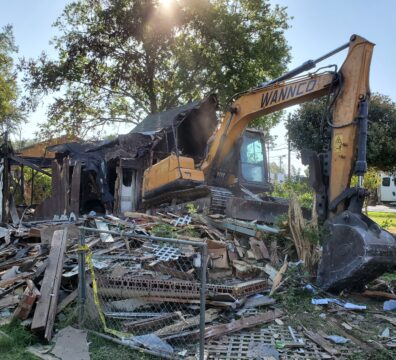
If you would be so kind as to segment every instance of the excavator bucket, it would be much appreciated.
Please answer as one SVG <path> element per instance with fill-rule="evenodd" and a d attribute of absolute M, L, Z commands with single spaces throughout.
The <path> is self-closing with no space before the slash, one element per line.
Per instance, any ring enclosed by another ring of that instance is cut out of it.
<path fill-rule="evenodd" d="M 345 289 L 352 290 L 360 290 L 368 283 L 396 266 L 396 240 L 394 236 L 388 232 L 382 229 L 374 222 L 366 216 L 360 213 L 356 213 L 346 210 L 325 223 L 325 236 L 322 257 L 319 265 L 317 282 L 320 287 L 331 292 L 339 292 Z"/>

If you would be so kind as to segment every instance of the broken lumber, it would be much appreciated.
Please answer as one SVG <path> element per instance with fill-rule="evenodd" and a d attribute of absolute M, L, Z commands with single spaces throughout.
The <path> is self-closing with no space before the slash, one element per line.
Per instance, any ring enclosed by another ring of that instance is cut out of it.
<path fill-rule="evenodd" d="M 368 353 L 379 346 L 374 343 L 370 343 L 370 344 L 366 342 L 362 339 L 359 339 L 356 334 L 349 331 L 347 332 L 339 323 L 335 318 L 331 317 L 327 317 L 327 321 L 329 322 L 329 325 L 333 325 L 337 330 L 340 335 L 348 338 L 360 348 Z"/>
<path fill-rule="evenodd" d="M 193 317 L 185 319 L 165 327 L 154 332 L 155 335 L 160 336 L 164 336 L 173 334 L 181 332 L 189 328 L 199 325 L 200 321 L 200 315 L 198 315 Z M 214 309 L 210 309 L 205 311 L 205 323 L 209 323 L 216 319 L 219 315 L 220 310 Z"/>
<path fill-rule="evenodd" d="M 384 315 L 376 314 L 374 314 L 374 317 L 380 319 L 384 320 L 390 323 L 395 326 L 396 326 L 396 318 L 389 317 Z"/>
<path fill-rule="evenodd" d="M 26 279 L 27 286 L 25 290 L 17 307 L 14 312 L 14 317 L 16 317 L 22 320 L 26 320 L 29 316 L 33 306 L 37 299 L 40 295 L 40 291 L 37 289 L 32 280 L 28 279 L 27 281 Z"/>
<path fill-rule="evenodd" d="M 340 354 L 338 350 L 331 346 L 329 342 L 322 336 L 317 333 L 315 333 L 311 331 L 305 330 L 304 332 L 305 336 L 315 343 L 332 356 L 336 356 Z"/>
<path fill-rule="evenodd" d="M 244 329 L 249 328 L 271 322 L 277 318 L 281 317 L 283 315 L 283 311 L 277 309 L 271 310 L 264 313 L 253 316 L 247 317 L 243 317 L 239 319 L 226 324 L 221 324 L 212 326 L 205 329 L 205 339 L 216 337 L 228 334 L 239 331 Z"/>
<path fill-rule="evenodd" d="M 140 332 L 145 330 L 149 330 L 151 331 L 162 326 L 167 323 L 176 319 L 180 319 L 180 314 L 176 312 L 172 313 L 166 313 L 160 316 L 152 318 L 139 320 L 125 323 L 123 326 L 126 331 L 134 333 L 135 332 Z"/>
<path fill-rule="evenodd" d="M 68 295 L 58 304 L 56 313 L 58 314 L 62 311 L 71 303 L 77 298 L 78 293 L 78 289 L 76 289 L 73 291 Z"/>
<path fill-rule="evenodd" d="M 394 294 L 381 291 L 365 290 L 363 293 L 357 294 L 362 296 L 369 297 L 383 299 L 391 299 L 396 300 L 396 295 Z"/>
<path fill-rule="evenodd" d="M 21 280 L 23 280 L 31 276 L 33 274 L 30 272 L 24 272 L 20 274 L 19 274 L 14 277 L 0 281 L 0 288 L 6 288 Z"/>
<path fill-rule="evenodd" d="M 288 261 L 287 263 L 286 259 L 284 263 L 276 275 L 273 280 L 273 284 L 269 296 L 270 294 L 270 296 L 274 294 L 280 286 L 281 286 L 283 277 L 286 272 L 288 268 Z"/>
<path fill-rule="evenodd" d="M 55 318 L 60 285 L 63 267 L 64 255 L 66 249 L 67 237 L 67 229 L 55 231 L 52 240 L 50 253 L 48 259 L 48 265 L 45 272 L 41 288 L 41 297 L 37 304 L 32 323 L 31 329 L 38 332 L 44 332 L 44 337 L 49 341 L 52 337 L 52 330 Z"/>
<path fill-rule="evenodd" d="M 8 307 L 13 306 L 19 303 L 19 296 L 17 295 L 9 295 L 0 300 L 0 310 Z"/>

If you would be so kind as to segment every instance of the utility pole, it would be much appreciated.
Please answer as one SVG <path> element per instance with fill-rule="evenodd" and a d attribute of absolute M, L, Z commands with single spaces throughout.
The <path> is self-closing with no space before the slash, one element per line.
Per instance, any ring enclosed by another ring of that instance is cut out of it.
<path fill-rule="evenodd" d="M 291 178 L 291 144 L 289 136 L 288 138 L 288 178 L 289 182 Z"/>
<path fill-rule="evenodd" d="M 279 158 L 279 168 L 282 173 L 283 168 L 282 170 L 282 158 L 286 157 L 286 155 L 280 155 Z"/>
<path fill-rule="evenodd" d="M 270 140 L 268 137 L 267 142 L 267 166 L 268 180 L 270 183 L 271 179 L 270 164 Z"/>
<path fill-rule="evenodd" d="M 291 143 L 289 129 L 288 130 L 287 134 L 288 144 L 288 179 L 290 182 L 291 176 Z M 286 125 L 291 123 L 291 114 L 289 113 L 286 121 Z"/>

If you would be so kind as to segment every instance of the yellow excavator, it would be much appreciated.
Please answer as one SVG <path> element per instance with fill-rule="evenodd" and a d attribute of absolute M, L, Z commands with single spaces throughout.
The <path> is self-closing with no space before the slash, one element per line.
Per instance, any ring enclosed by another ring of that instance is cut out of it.
<path fill-rule="evenodd" d="M 317 281 L 322 288 L 335 291 L 359 288 L 396 264 L 396 242 L 393 236 L 362 214 L 362 204 L 368 192 L 362 187 L 363 176 L 367 169 L 366 156 L 369 92 L 369 71 L 374 44 L 359 36 L 353 35 L 348 43 L 315 60 L 311 60 L 274 80 L 234 96 L 230 101 L 228 110 L 208 142 L 206 156 L 199 164 L 191 157 L 172 154 L 147 169 L 144 174 L 143 185 L 143 201 L 148 203 L 159 202 L 166 197 L 176 199 L 209 198 L 212 211 L 227 211 L 231 215 L 235 209 L 246 213 L 253 207 L 269 204 L 251 191 L 255 184 L 259 185 L 263 180 L 262 147 L 254 136 L 246 137 L 246 130 L 252 120 L 264 115 L 323 96 L 328 96 L 331 115 L 327 120 L 331 128 L 331 148 L 326 154 L 318 154 L 307 151 L 302 154 L 303 162 L 310 166 L 310 182 L 316 192 L 316 205 L 318 214 L 325 226 L 322 258 L 318 270 Z M 323 67 L 312 73 L 306 73 L 323 60 L 348 47 L 348 54 L 339 71 Z M 349 187 L 353 172 L 358 176 L 358 187 Z M 242 192 L 250 196 L 250 201 L 237 196 Z M 263 212 L 269 207 L 262 206 Z"/>

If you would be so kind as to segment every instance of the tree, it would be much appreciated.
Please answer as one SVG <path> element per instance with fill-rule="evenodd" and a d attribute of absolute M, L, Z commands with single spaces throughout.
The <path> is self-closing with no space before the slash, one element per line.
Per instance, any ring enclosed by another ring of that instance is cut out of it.
<path fill-rule="evenodd" d="M 15 131 L 16 127 L 23 119 L 23 113 L 18 103 L 18 90 L 15 72 L 13 68 L 13 59 L 11 54 L 18 51 L 14 41 L 12 26 L 6 25 L 0 32 L 0 125 L 1 131 L 8 131 L 12 132 Z"/>
<path fill-rule="evenodd" d="M 381 184 L 381 177 L 379 173 L 373 168 L 369 168 L 367 172 L 365 174 L 363 178 L 363 187 L 368 190 L 369 190 L 371 197 L 372 198 L 374 198 L 374 203 L 377 203 L 377 190 L 378 188 Z M 364 202 L 364 206 L 366 215 L 368 215 L 368 206 L 370 199 L 367 197 Z M 353 186 L 357 186 L 358 182 L 358 178 L 357 176 L 353 176 L 351 180 L 351 185 Z"/>
<path fill-rule="evenodd" d="M 284 173 L 284 170 L 282 166 L 282 168 L 275 162 L 270 162 L 269 167 L 270 169 L 270 173 L 273 174 L 279 174 Z"/>
<path fill-rule="evenodd" d="M 383 171 L 392 171 L 396 170 L 396 143 L 394 139 L 396 138 L 396 104 L 387 96 L 379 94 L 375 94 L 371 96 L 369 108 L 369 125 L 368 134 L 367 157 L 368 166 Z M 329 146 L 329 136 L 322 137 L 320 133 L 321 124 L 325 108 L 325 99 L 319 99 L 302 104 L 297 111 L 293 113 L 286 125 L 291 141 L 293 148 L 300 151 L 305 148 L 320 152 L 326 151 Z M 323 134 L 328 136 L 330 128 L 326 121 L 323 121 L 324 129 Z"/>
<path fill-rule="evenodd" d="M 285 8 L 270 5 L 269 0 L 167 0 L 77 0 L 67 6 L 55 24 L 61 35 L 52 41 L 59 54 L 56 60 L 49 59 L 44 53 L 39 59 L 22 60 L 21 69 L 25 70 L 25 84 L 31 100 L 40 95 L 51 93 L 57 95 L 48 110 L 48 122 L 42 126 L 43 133 L 48 135 L 61 129 L 67 133 L 82 136 L 88 131 L 104 125 L 119 122 L 137 123 L 148 114 L 168 109 L 212 92 L 220 93 L 220 102 L 225 107 L 228 98 L 261 82 L 278 76 L 284 71 L 289 58 L 289 50 L 284 35 L 288 20 Z"/>

